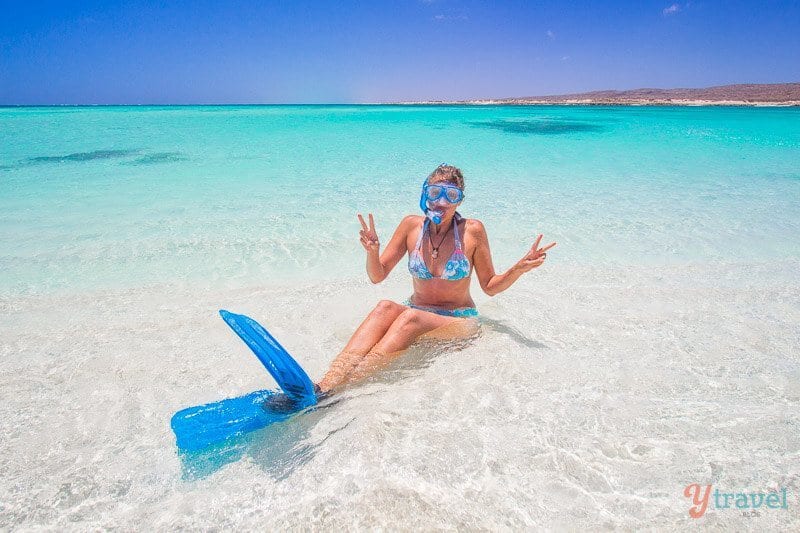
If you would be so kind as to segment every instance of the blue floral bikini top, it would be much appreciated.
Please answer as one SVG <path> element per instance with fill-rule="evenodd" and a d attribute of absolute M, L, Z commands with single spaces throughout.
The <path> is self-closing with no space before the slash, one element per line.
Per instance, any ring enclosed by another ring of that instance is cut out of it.
<path fill-rule="evenodd" d="M 469 276 L 470 270 L 470 264 L 461 247 L 458 230 L 458 221 L 463 218 L 457 212 L 453 218 L 454 230 L 455 250 L 448 260 L 444 269 L 440 277 L 434 277 L 428 269 L 423 259 L 421 250 L 422 242 L 431 219 L 426 218 L 414 249 L 409 256 L 408 269 L 412 276 L 421 279 L 431 279 L 456 280 L 462 279 Z"/>

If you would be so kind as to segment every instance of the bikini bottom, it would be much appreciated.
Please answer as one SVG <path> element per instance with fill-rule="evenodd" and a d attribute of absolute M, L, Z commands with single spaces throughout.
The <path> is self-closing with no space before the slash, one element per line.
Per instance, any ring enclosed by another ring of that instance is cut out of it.
<path fill-rule="evenodd" d="M 422 310 L 444 316 L 463 318 L 478 317 L 478 310 L 474 307 L 468 307 L 458 308 L 450 310 L 432 307 L 420 306 L 411 303 L 410 298 L 402 303 L 402 304 L 415 309 Z"/>

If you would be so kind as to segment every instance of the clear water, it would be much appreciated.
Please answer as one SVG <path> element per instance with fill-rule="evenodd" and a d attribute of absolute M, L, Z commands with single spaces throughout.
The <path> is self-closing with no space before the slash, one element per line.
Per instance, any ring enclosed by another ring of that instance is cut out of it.
<path fill-rule="evenodd" d="M 789 508 L 746 517 L 740 509 L 709 509 L 701 525 L 727 529 L 800 527 L 800 356 L 800 109 L 543 107 L 245 106 L 223 107 L 0 108 L 0 358 L 0 528 L 183 528 L 372 527 L 401 528 L 683 528 L 692 523 L 682 489 L 693 481 L 731 492 L 788 488 Z M 168 422 L 180 408 L 273 386 L 272 380 L 215 313 L 220 307 L 249 314 L 265 324 L 317 380 L 376 301 L 408 297 L 411 283 L 403 262 L 381 286 L 367 281 L 356 213 L 373 213 L 384 243 L 404 215 L 416 212 L 421 179 L 442 161 L 461 166 L 468 182 L 462 214 L 485 222 L 497 270 L 502 271 L 523 255 L 539 232 L 558 242 L 546 265 L 491 299 L 474 283 L 473 294 L 484 320 L 480 337 L 461 346 L 416 346 L 390 370 L 345 393 L 339 403 L 258 433 L 219 453 L 188 459 L 177 456 Z"/>

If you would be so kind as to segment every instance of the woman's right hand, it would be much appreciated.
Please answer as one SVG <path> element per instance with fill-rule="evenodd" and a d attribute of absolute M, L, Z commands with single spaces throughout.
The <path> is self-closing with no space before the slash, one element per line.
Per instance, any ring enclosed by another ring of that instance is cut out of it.
<path fill-rule="evenodd" d="M 362 228 L 360 231 L 360 242 L 367 252 L 378 252 L 380 245 L 374 223 L 373 215 L 368 213 L 369 223 L 369 228 L 361 214 L 358 214 L 358 218 L 361 224 Z"/>

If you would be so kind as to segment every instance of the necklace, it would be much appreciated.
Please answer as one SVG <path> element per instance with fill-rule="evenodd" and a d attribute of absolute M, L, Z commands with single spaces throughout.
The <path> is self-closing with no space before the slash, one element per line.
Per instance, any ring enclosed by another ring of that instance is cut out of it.
<path fill-rule="evenodd" d="M 430 226 L 429 229 L 429 239 L 432 249 L 431 256 L 434 260 L 438 258 L 439 253 L 439 249 L 446 237 L 450 230 L 452 226 L 447 228 L 448 229 L 442 237 L 437 246 L 433 246 L 433 240 L 432 236 L 430 232 Z"/>

